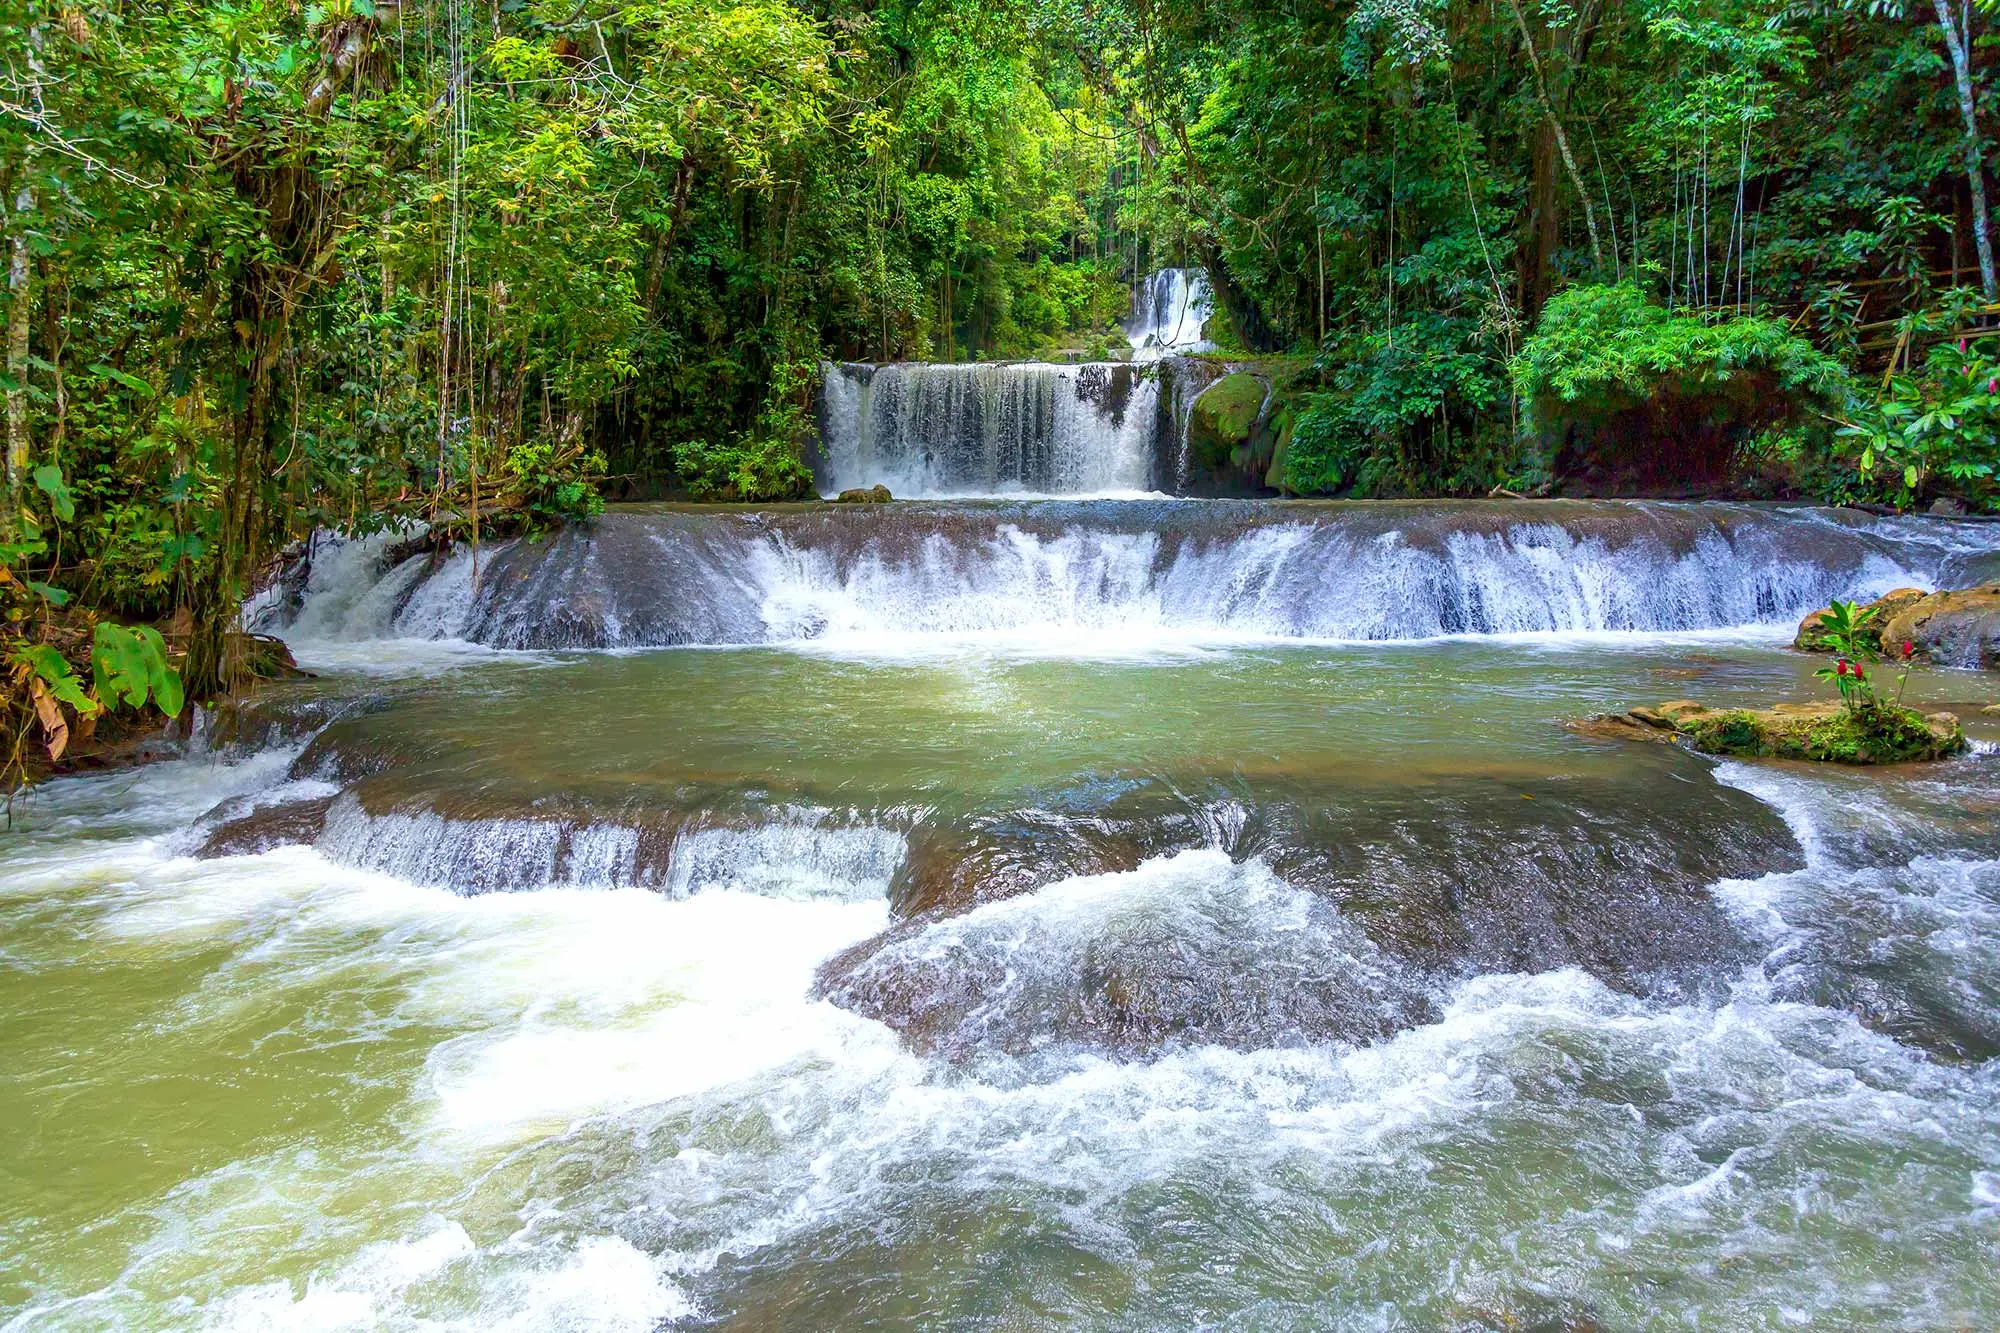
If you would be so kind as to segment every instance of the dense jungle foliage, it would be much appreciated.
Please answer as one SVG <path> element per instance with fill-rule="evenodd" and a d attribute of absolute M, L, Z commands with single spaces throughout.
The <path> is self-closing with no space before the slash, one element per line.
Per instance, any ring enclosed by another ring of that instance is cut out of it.
<path fill-rule="evenodd" d="M 23 650 L 80 616 L 162 624 L 194 698 L 221 688 L 236 668 L 233 610 L 274 550 L 309 529 L 431 517 L 459 533 L 540 528 L 593 511 L 601 494 L 783 499 L 804 494 L 820 360 L 1001 357 L 1112 346 L 1136 276 L 1170 263 L 1204 266 L 1219 296 L 1211 335 L 1244 353 L 1287 353 L 1285 487 L 1293 492 L 1472 493 L 1545 484 L 1569 457 L 1587 474 L 1686 435 L 1741 476 L 1743 460 L 1773 462 L 1795 490 L 1900 504 L 1993 503 L 2000 382 L 1980 336 L 1996 295 L 1985 143 L 1994 73 L 1988 15 L 1963 5 L 1778 0 L 1164 0 L 280 0 L 12 2 L 0 20 L 0 183 L 8 253 L 6 585 L 15 682 L 43 679 Z"/>

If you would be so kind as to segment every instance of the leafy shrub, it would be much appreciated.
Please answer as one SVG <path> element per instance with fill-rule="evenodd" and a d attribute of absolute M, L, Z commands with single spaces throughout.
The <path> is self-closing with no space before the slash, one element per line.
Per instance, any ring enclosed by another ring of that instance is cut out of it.
<path fill-rule="evenodd" d="M 699 441 L 683 443 L 675 448 L 676 465 L 690 493 L 698 500 L 736 502 L 767 502 L 801 499 L 811 491 L 812 475 L 795 445 L 787 441 L 748 438 L 731 443 L 718 445 Z"/>
<path fill-rule="evenodd" d="M 1495 358 L 1487 352 L 1475 320 L 1423 311 L 1410 317 L 1391 336 L 1385 332 L 1364 337 L 1334 354 L 1326 388 L 1302 395 L 1295 406 L 1279 480 L 1286 489 L 1305 495 L 1347 490 L 1360 494 L 1484 492 L 1502 478 L 1512 447 L 1504 433 L 1483 420 L 1494 406 L 1505 402 L 1505 383 Z"/>
<path fill-rule="evenodd" d="M 607 467 L 603 453 L 576 440 L 536 438 L 511 447 L 504 461 L 504 479 L 499 496 L 500 508 L 519 514 L 523 528 L 532 534 L 570 523 L 587 521 L 602 513 L 604 502 L 598 488 Z"/>
<path fill-rule="evenodd" d="M 1776 321 L 1746 316 L 1711 322 L 1654 305 L 1634 286 L 1622 285 L 1574 287 L 1549 301 L 1538 327 L 1511 364 L 1515 383 L 1526 405 L 1529 427 L 1556 456 L 1559 473 L 1601 469 L 1639 484 L 1712 483 L 1725 478 L 1743 441 L 1845 401 L 1849 380 L 1840 364 Z"/>
<path fill-rule="evenodd" d="M 2000 498 L 2000 366 L 1992 339 L 1940 343 L 1930 349 L 1920 373 L 1895 375 L 1879 399 L 1856 398 L 1838 434 L 1861 447 L 1856 464 L 1863 493 L 1908 507 L 1936 489 L 1951 489 L 1981 507 L 1992 508 Z"/>
<path fill-rule="evenodd" d="M 730 442 L 689 441 L 674 447 L 675 465 L 690 493 L 698 500 L 748 503 L 799 500 L 812 493 L 813 476 L 805 460 L 805 446 L 812 432 L 811 401 L 821 373 L 817 363 L 803 360 L 775 365 L 768 397 L 751 431 Z"/>

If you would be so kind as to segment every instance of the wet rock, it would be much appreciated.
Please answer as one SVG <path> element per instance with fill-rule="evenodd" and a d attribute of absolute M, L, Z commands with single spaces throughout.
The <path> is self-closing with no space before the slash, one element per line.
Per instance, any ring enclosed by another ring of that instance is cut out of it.
<path fill-rule="evenodd" d="M 1066 817 L 1047 811 L 1024 811 L 974 820 L 968 825 L 921 825 L 909 833 L 907 855 L 891 883 L 891 906 L 899 917 L 954 915 L 979 905 L 1033 891 L 1056 881 L 1078 876 L 1133 870 L 1151 854 L 1199 845 L 1199 836 L 1189 832 L 1180 838 L 1150 822 L 1132 819 Z"/>
<path fill-rule="evenodd" d="M 1899 649 L 1904 642 L 1911 643 L 1920 659 L 1941 667 L 2000 669 L 2000 583 L 1978 588 L 1934 593 L 1906 606 L 1883 625 L 1881 641 Z"/>
<path fill-rule="evenodd" d="M 194 854 L 200 858 L 258 854 L 285 846 L 311 845 L 319 839 L 330 807 L 336 798 L 329 796 L 243 808 L 240 802 L 227 803 L 203 819 L 214 824 Z"/>
<path fill-rule="evenodd" d="M 888 487 L 880 483 L 868 488 L 849 488 L 838 493 L 833 502 L 843 504 L 879 504 L 892 502 L 893 497 Z"/>
<path fill-rule="evenodd" d="M 893 899 L 913 915 L 824 965 L 820 994 L 898 1029 L 915 1047 L 957 1059 L 1075 1044 L 1130 1053 L 1188 1041 L 1250 1046 L 1300 1041 L 1368 1042 L 1429 1016 L 1439 985 L 1477 973 L 1581 967 L 1622 990 L 1682 995 L 1732 971 L 1755 952 L 1707 890 L 1715 881 L 1799 866 L 1798 846 L 1771 810 L 1745 793 L 1688 779 L 1698 761 L 1664 752 L 1611 785 L 1481 777 L 1327 788 L 1281 783 L 1233 794 L 1142 791 L 1072 819 L 1079 833 L 1050 810 L 915 833 Z"/>
<path fill-rule="evenodd" d="M 1149 860 L 1133 871 L 1068 879 L 956 915 L 910 921 L 831 960 L 821 969 L 818 992 L 844 1007 L 895 1027 L 916 1049 L 956 1060 L 1080 1045 L 1132 1054 L 1171 1044 L 1221 1044 L 1250 1048 L 1329 1041 L 1368 1042 L 1431 1018 L 1434 1013 L 1426 976 L 1396 965 L 1331 904 L 1284 884 L 1259 862 L 1236 863 L 1214 850 Z"/>
<path fill-rule="evenodd" d="M 1939 570 L 1938 582 L 1941 589 L 1959 589 L 1979 587 L 2000 582 L 2000 549 L 1982 552 L 1962 553 L 1946 560 Z"/>
<path fill-rule="evenodd" d="M 1240 371 L 1223 376 L 1196 396 L 1188 418 L 1187 443 L 1192 468 L 1203 474 L 1220 474 L 1235 470 L 1248 470 L 1260 478 L 1270 464 L 1268 448 L 1261 459 L 1250 456 L 1270 391 L 1268 382 L 1256 375 Z"/>
<path fill-rule="evenodd" d="M 1579 967 L 1616 989 L 1643 994 L 1681 994 L 1700 989 L 1753 954 L 1733 918 L 1716 903 L 1709 889 L 1718 880 L 1798 868 L 1804 859 L 1790 832 L 1769 808 L 1744 792 L 1689 779 L 1700 762 L 1667 748 L 1634 749 L 1630 777 L 1613 783 L 1540 780 L 1532 784 L 1471 781 L 1433 791 L 1417 804 L 1383 793 L 1381 812 L 1350 807 L 1307 813 L 1301 826 L 1276 837 L 1267 858 L 1284 881 L 1327 898 L 1389 955 L 1440 978 Z"/>
<path fill-rule="evenodd" d="M 1572 732 L 1592 739 L 1626 741 L 1638 740 L 1659 743 L 1673 743 L 1678 737 L 1672 723 L 1653 710 L 1639 707 L 1624 713 L 1595 715 L 1582 719 L 1567 721 L 1563 725 Z"/>
<path fill-rule="evenodd" d="M 1874 612 L 1861 634 L 1880 652 L 1885 638 L 1884 629 L 1899 613 L 1930 596 L 1924 590 L 1912 588 L 1898 588 L 1867 604 L 1859 610 Z M 1793 646 L 1797 650 L 1816 653 L 1831 652 L 1832 648 L 1824 637 L 1824 626 L 1828 611 L 1824 609 L 1808 614 L 1800 623 Z"/>

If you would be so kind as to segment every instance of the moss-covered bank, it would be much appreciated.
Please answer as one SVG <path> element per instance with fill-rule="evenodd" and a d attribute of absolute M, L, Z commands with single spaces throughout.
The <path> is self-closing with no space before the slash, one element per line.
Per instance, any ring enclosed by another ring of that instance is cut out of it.
<path fill-rule="evenodd" d="M 1696 702 L 1683 700 L 1587 719 L 1570 726 L 1581 734 L 1599 738 L 1680 742 L 1704 753 L 1737 757 L 1789 759 L 1857 765 L 1871 765 L 1940 760 L 1965 753 L 1969 747 L 1957 717 L 1946 712 L 1927 716 L 1909 708 L 1879 702 L 1852 709 L 1838 703 L 1779 704 L 1767 709 L 1711 709 Z"/>

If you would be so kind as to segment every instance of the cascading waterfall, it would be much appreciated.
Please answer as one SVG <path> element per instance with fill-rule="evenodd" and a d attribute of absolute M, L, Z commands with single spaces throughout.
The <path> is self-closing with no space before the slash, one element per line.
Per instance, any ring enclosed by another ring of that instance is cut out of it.
<path fill-rule="evenodd" d="M 1132 360 L 1073 364 L 1040 362 L 833 364 L 823 366 L 818 483 L 825 494 L 882 483 L 901 499 L 1011 495 L 1097 495 L 1182 489 L 1188 481 L 1183 442 L 1188 377 L 1163 376 L 1155 363 L 1209 347 L 1201 335 L 1212 305 L 1206 273 L 1199 269 L 1167 269 L 1138 282 L 1127 330 Z M 1162 378 L 1173 381 L 1171 410 L 1161 412 Z"/>
<path fill-rule="evenodd" d="M 1154 484 L 1157 381 L 1125 363 L 1050 364 L 1040 363 L 957 364 L 898 363 L 882 365 L 830 365 L 826 367 L 821 452 L 824 491 L 885 483 L 899 498 L 1010 494 L 1096 494 L 1146 491 Z"/>
<path fill-rule="evenodd" d="M 365 549 L 336 548 L 338 578 L 316 572 L 291 636 L 303 644 L 388 638 L 461 639 L 502 649 L 819 642 L 856 643 L 966 634 L 1187 641 L 1252 638 L 1410 640 L 1468 634 L 1694 630 L 1791 621 L 1833 597 L 1933 581 L 1958 553 L 1945 537 L 1816 511 L 1590 502 L 1379 506 L 1094 501 L 980 506 L 899 505 L 888 511 L 795 510 L 746 515 L 663 508 L 613 511 L 588 532 L 488 547 L 479 557 L 419 558 L 390 571 L 367 565 Z"/>
<path fill-rule="evenodd" d="M 1146 360 L 1207 350 L 1211 345 L 1203 336 L 1204 327 L 1212 312 L 1212 292 L 1206 272 L 1199 268 L 1169 268 L 1149 275 L 1134 287 L 1134 310 L 1126 328 L 1135 359 Z"/>

